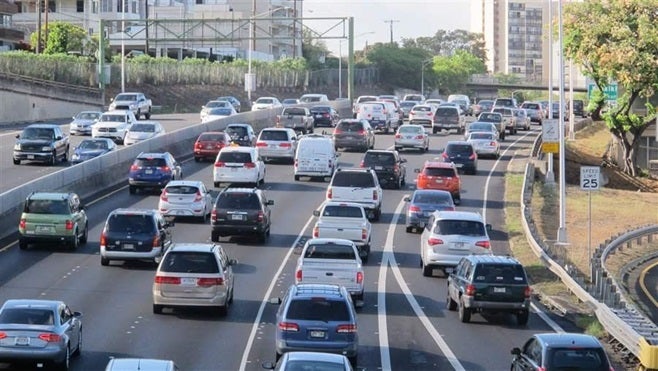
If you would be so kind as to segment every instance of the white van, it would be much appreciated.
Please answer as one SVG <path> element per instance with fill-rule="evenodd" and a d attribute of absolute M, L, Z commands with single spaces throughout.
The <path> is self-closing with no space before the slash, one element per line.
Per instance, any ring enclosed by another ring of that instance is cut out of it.
<path fill-rule="evenodd" d="M 326 136 L 319 134 L 310 134 L 301 137 L 297 145 L 294 162 L 294 180 L 299 181 L 301 176 L 324 178 L 332 176 L 337 166 L 337 158 L 339 155 L 336 150 L 332 137 Z"/>
<path fill-rule="evenodd" d="M 106 367 L 105 371 L 178 371 L 179 369 L 175 363 L 170 360 L 135 358 L 111 358 Z"/>
<path fill-rule="evenodd" d="M 390 131 L 392 118 L 389 112 L 391 108 L 395 107 L 389 102 L 376 101 L 378 102 L 368 102 L 357 105 L 356 119 L 362 119 L 368 121 L 373 129 L 377 131 L 382 131 L 387 134 Z M 397 124 L 397 117 L 396 122 Z"/>

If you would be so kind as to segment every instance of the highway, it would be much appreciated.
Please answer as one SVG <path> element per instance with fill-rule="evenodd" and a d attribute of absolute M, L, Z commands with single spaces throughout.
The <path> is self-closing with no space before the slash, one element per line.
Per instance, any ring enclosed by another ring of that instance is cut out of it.
<path fill-rule="evenodd" d="M 158 194 L 130 195 L 125 187 L 87 203 L 90 232 L 89 243 L 74 252 L 41 248 L 20 251 L 13 240 L 0 241 L 0 300 L 15 298 L 63 299 L 74 310 L 83 312 L 83 356 L 72 361 L 72 370 L 102 370 L 110 357 L 144 357 L 173 359 L 182 370 L 260 370 L 262 362 L 274 360 L 274 337 L 276 305 L 266 303 L 270 297 L 281 296 L 294 279 L 294 268 L 300 248 L 310 235 L 313 221 L 312 211 L 324 200 L 327 182 L 293 181 L 292 165 L 268 164 L 264 189 L 274 202 L 271 236 L 264 246 L 248 239 L 224 238 L 220 242 L 239 263 L 233 268 L 236 275 L 235 300 L 226 318 L 218 317 L 209 312 L 185 311 L 153 315 L 151 289 L 155 267 L 151 264 L 114 262 L 108 267 L 100 266 L 99 238 L 104 221 L 109 212 L 118 207 L 156 208 Z M 509 370 L 511 347 L 519 346 L 534 333 L 560 330 L 577 331 L 566 321 L 533 311 L 527 328 L 518 326 L 513 316 L 474 316 L 469 324 L 460 323 L 456 313 L 445 309 L 446 281 L 441 277 L 423 277 L 419 265 L 419 235 L 405 233 L 403 197 L 413 191 L 414 168 L 420 168 L 424 160 L 436 157 L 448 140 L 462 139 L 461 135 L 432 135 L 429 153 L 403 152 L 402 157 L 407 159 L 407 187 L 401 190 L 385 190 L 381 221 L 374 223 L 371 257 L 365 269 L 365 306 L 358 310 L 359 350 L 358 370 L 429 370 Z M 477 175 L 462 175 L 462 203 L 457 209 L 482 212 L 494 230 L 491 234 L 493 253 L 509 253 L 503 213 L 504 176 L 507 163 L 516 150 L 530 146 L 539 129 L 534 125 L 532 131 L 507 137 L 503 145 L 504 153 L 500 160 L 480 159 Z M 174 240 L 182 242 L 209 242 L 210 225 L 180 220 L 173 229 Z M 3 167 L 3 190 L 19 184 L 36 171 L 45 173 L 54 170 L 46 166 L 13 166 L 7 155 Z M 183 164 L 185 179 L 199 179 L 212 187 L 212 164 L 188 161 Z M 339 159 L 342 167 L 358 166 L 363 154 L 344 151 Z M 179 116 L 153 119 L 163 122 L 170 133 L 175 126 L 197 119 Z M 381 149 L 393 146 L 393 135 L 377 135 L 375 148 Z M 13 136 L 6 134 L 0 137 L 3 153 L 8 154 L 7 143 L 13 143 Z"/>

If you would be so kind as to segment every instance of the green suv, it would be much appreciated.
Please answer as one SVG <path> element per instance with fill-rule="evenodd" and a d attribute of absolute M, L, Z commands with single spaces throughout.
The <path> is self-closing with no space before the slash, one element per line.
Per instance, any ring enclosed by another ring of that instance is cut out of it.
<path fill-rule="evenodd" d="M 62 243 L 74 250 L 81 244 L 86 243 L 88 235 L 88 220 L 84 208 L 77 194 L 71 193 L 32 192 L 25 201 L 19 225 L 19 249 L 26 249 L 30 243 L 42 243 L 57 244 Z"/>
<path fill-rule="evenodd" d="M 524 267 L 515 258 L 508 256 L 482 255 L 470 255 L 462 258 L 455 269 L 450 274 L 447 281 L 447 308 L 453 311 L 458 309 L 460 322 L 469 322 L 473 312 L 488 313 L 504 312 L 514 314 L 519 325 L 525 326 L 529 318 L 531 292 Z"/>

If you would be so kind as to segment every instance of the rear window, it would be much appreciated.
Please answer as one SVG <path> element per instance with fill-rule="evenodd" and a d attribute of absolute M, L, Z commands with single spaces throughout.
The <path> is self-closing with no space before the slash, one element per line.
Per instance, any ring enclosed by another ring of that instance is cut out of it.
<path fill-rule="evenodd" d="M 314 371 L 344 371 L 345 369 L 344 365 L 338 363 L 321 361 L 313 359 L 315 360 L 290 360 L 286 361 L 286 369 L 294 370 L 307 371 L 305 370 Z"/>
<path fill-rule="evenodd" d="M 283 111 L 283 115 L 305 115 L 306 112 L 305 109 L 301 108 L 286 108 L 284 112 Z"/>
<path fill-rule="evenodd" d="M 486 113 L 482 113 L 479 117 L 478 119 L 481 121 L 498 122 L 502 121 L 500 114 L 494 114 Z"/>
<path fill-rule="evenodd" d="M 362 130 L 364 130 L 363 123 L 356 121 L 343 121 L 338 124 L 337 128 L 345 132 L 358 132 Z"/>
<path fill-rule="evenodd" d="M 260 137 L 261 140 L 284 141 L 288 141 L 289 140 L 287 132 L 278 130 L 265 130 L 261 132 Z"/>
<path fill-rule="evenodd" d="M 362 97 L 358 99 L 357 103 L 360 103 L 369 102 L 375 101 L 379 98 L 375 97 Z"/>
<path fill-rule="evenodd" d="M 493 112 L 499 113 L 505 116 L 507 116 L 512 115 L 512 111 L 510 109 L 502 108 L 495 108 L 494 107 Z"/>
<path fill-rule="evenodd" d="M 364 157 L 364 166 L 377 165 L 395 165 L 395 156 L 391 153 L 366 153 Z"/>
<path fill-rule="evenodd" d="M 526 277 L 524 269 L 521 265 L 513 264 L 477 264 L 474 275 L 474 282 L 480 282 L 498 284 L 526 284 Z"/>
<path fill-rule="evenodd" d="M 70 214 L 69 204 L 67 200 L 28 200 L 24 212 L 28 213 L 37 214 Z"/>
<path fill-rule="evenodd" d="M 134 165 L 138 167 L 162 167 L 167 166 L 166 162 L 164 158 L 137 158 L 134 162 L 133 166 Z"/>
<path fill-rule="evenodd" d="M 316 113 L 325 113 L 330 111 L 330 107 L 326 106 L 317 106 L 319 107 L 314 107 L 310 109 L 311 112 Z"/>
<path fill-rule="evenodd" d="M 199 191 L 197 187 L 196 186 L 180 185 L 175 185 L 173 186 L 167 186 L 166 189 L 167 193 L 172 194 L 185 194 L 189 195 L 191 194 L 195 194 Z"/>
<path fill-rule="evenodd" d="M 422 192 L 424 193 L 419 193 L 415 195 L 412 201 L 413 203 L 422 204 L 450 205 L 453 203 L 451 194 L 446 192 L 437 193 L 433 192 L 432 193 L 428 193 Z"/>
<path fill-rule="evenodd" d="M 257 195 L 252 193 L 248 193 L 228 192 L 230 193 L 225 193 L 219 196 L 217 202 L 216 207 L 220 209 L 248 209 L 252 210 L 256 209 L 260 209 L 260 202 Z"/>
<path fill-rule="evenodd" d="M 47 140 L 51 140 L 55 138 L 55 134 L 53 129 L 43 128 L 37 128 L 29 127 L 24 129 L 20 136 L 21 139 L 28 139 Z"/>
<path fill-rule="evenodd" d="M 245 136 L 247 135 L 247 130 L 245 127 L 239 126 L 230 126 L 224 131 L 228 134 L 232 136 L 234 135 Z"/>
<path fill-rule="evenodd" d="M 427 106 L 414 106 L 412 109 L 412 111 L 417 112 L 431 112 L 431 107 Z"/>
<path fill-rule="evenodd" d="M 450 154 L 470 154 L 474 151 L 473 150 L 472 146 L 469 144 L 449 144 L 446 149 L 446 152 Z"/>
<path fill-rule="evenodd" d="M 320 298 L 302 299 L 293 299 L 290 303 L 286 315 L 286 319 L 291 320 L 319 320 L 327 322 L 349 322 L 351 320 L 347 306 L 347 302 L 342 300 L 338 301 L 319 297 Z"/>
<path fill-rule="evenodd" d="M 224 151 L 219 154 L 219 161 L 227 163 L 252 163 L 251 153 L 247 152 Z"/>
<path fill-rule="evenodd" d="M 155 225 L 152 216 L 143 214 L 113 214 L 108 219 L 106 227 L 107 231 L 112 232 L 121 232 L 144 233 L 154 233 L 155 229 Z"/>
<path fill-rule="evenodd" d="M 423 172 L 423 174 L 427 176 L 442 177 L 453 177 L 457 174 L 455 174 L 455 170 L 452 168 L 444 168 L 430 167 L 426 167 Z"/>
<path fill-rule="evenodd" d="M 548 368 L 552 369 L 565 370 L 605 371 L 609 370 L 607 359 L 603 350 L 599 348 L 570 348 L 568 349 L 562 348 L 551 349 L 548 355 Z"/>
<path fill-rule="evenodd" d="M 498 99 L 495 101 L 495 105 L 499 106 L 512 107 L 514 106 L 514 101 L 511 99 Z"/>
<path fill-rule="evenodd" d="M 222 133 L 218 133 L 216 134 L 203 134 L 199 136 L 198 141 L 216 141 L 223 142 L 225 139 L 225 135 Z"/>
<path fill-rule="evenodd" d="M 363 213 L 361 208 L 350 206 L 336 206 L 330 205 L 332 206 L 326 206 L 323 210 L 322 216 L 335 217 L 346 217 L 359 218 L 363 217 Z"/>
<path fill-rule="evenodd" d="M 0 315 L 0 324 L 25 324 L 48 325 L 54 325 L 54 313 L 51 309 L 33 308 L 5 308 Z"/>
<path fill-rule="evenodd" d="M 528 109 L 539 110 L 542 108 L 537 104 L 529 103 L 524 103 L 522 106 L 522 108 Z"/>
<path fill-rule="evenodd" d="M 216 258 L 213 253 L 205 252 L 178 252 L 172 251 L 165 256 L 164 260 L 158 269 L 163 272 L 184 273 L 219 273 L 219 269 Z"/>
<path fill-rule="evenodd" d="M 418 103 L 411 101 L 402 101 L 401 103 L 400 101 L 400 106 L 404 108 L 410 108 L 416 105 Z"/>
<path fill-rule="evenodd" d="M 487 131 L 491 130 L 491 124 L 480 124 L 474 123 L 469 126 L 469 131 Z"/>
<path fill-rule="evenodd" d="M 423 132 L 421 127 L 417 127 L 405 125 L 401 127 L 400 126 L 399 132 L 402 133 L 414 133 L 414 134 Z"/>
<path fill-rule="evenodd" d="M 375 187 L 373 176 L 369 173 L 363 172 L 337 172 L 334 177 L 332 184 L 332 186 L 339 187 L 369 188 Z"/>
<path fill-rule="evenodd" d="M 573 103 L 574 108 L 582 108 L 584 106 L 584 102 L 580 100 L 574 100 Z"/>
<path fill-rule="evenodd" d="M 471 133 L 469 139 L 482 140 L 493 140 L 493 134 L 481 132 L 473 132 L 475 133 Z"/>
<path fill-rule="evenodd" d="M 352 260 L 356 260 L 356 259 L 353 247 L 351 245 L 335 244 L 313 244 L 308 246 L 304 255 L 304 258 L 331 259 Z"/>
<path fill-rule="evenodd" d="M 434 233 L 445 235 L 453 235 L 476 236 L 485 236 L 485 227 L 483 223 L 478 221 L 458 220 L 439 220 L 436 224 L 434 229 Z"/>
<path fill-rule="evenodd" d="M 457 109 L 453 108 L 443 107 L 439 107 L 437 110 L 435 115 L 441 117 L 458 116 L 458 113 Z"/>

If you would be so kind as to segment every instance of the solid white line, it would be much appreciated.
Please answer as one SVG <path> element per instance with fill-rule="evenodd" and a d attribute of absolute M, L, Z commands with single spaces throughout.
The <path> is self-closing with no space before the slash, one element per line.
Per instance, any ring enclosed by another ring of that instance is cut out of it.
<path fill-rule="evenodd" d="M 393 251 L 393 241 L 395 229 L 398 220 L 405 203 L 403 198 L 396 208 L 395 213 L 390 225 L 384 250 L 384 260 L 387 264 L 382 266 L 380 269 L 387 269 L 387 265 L 390 264 L 392 270 L 396 280 L 410 305 L 416 315 L 440 349 L 443 354 L 456 371 L 464 371 L 465 369 L 459 361 L 459 360 L 425 314 L 406 283 L 396 262 Z M 382 370 L 390 370 L 390 358 L 389 361 L 389 368 L 384 367 L 384 357 L 382 357 Z M 382 330 L 380 327 L 380 346 L 382 346 Z M 379 285 L 386 284 L 380 280 Z M 381 311 L 381 304 L 379 308 Z"/>
<path fill-rule="evenodd" d="M 311 216 L 307 221 L 287 253 L 272 280 L 264 296 L 258 311 L 256 318 L 253 323 L 251 332 L 243 353 L 239 370 L 244 371 L 246 367 L 250 351 L 253 346 L 253 344 L 265 307 L 280 276 L 287 262 L 303 235 L 304 232 L 308 227 L 315 217 Z"/>
<path fill-rule="evenodd" d="M 531 307 L 544 322 L 556 332 L 559 333 L 563 333 L 566 331 L 554 321 L 543 311 L 537 306 L 533 303 L 531 301 Z"/>

